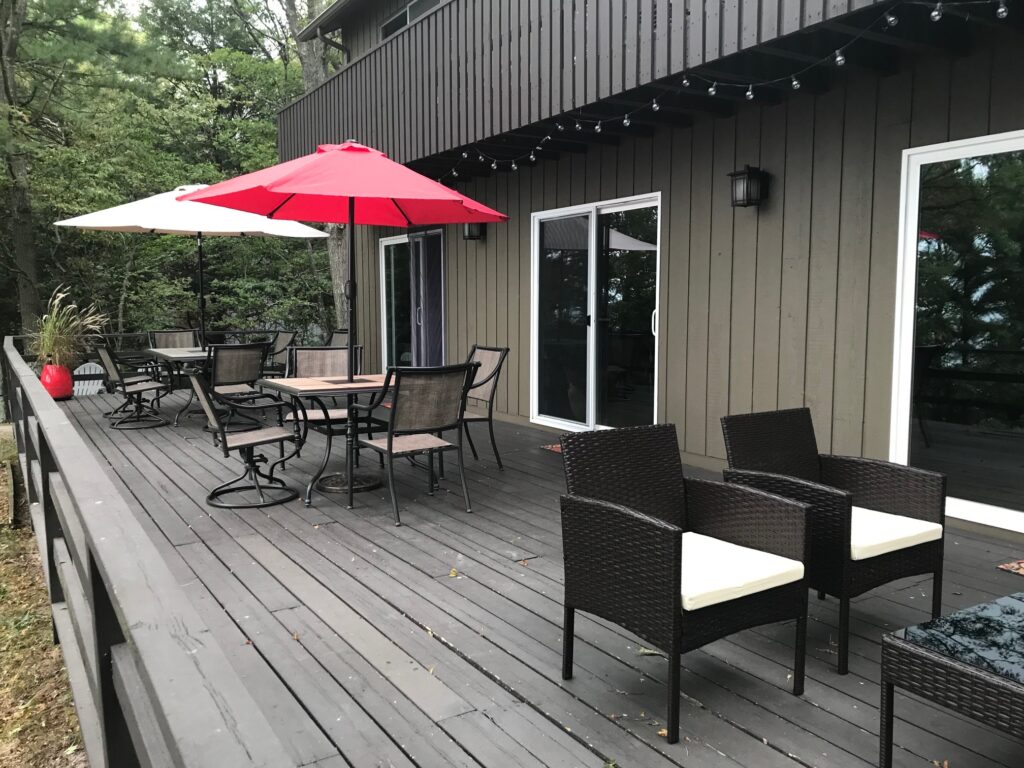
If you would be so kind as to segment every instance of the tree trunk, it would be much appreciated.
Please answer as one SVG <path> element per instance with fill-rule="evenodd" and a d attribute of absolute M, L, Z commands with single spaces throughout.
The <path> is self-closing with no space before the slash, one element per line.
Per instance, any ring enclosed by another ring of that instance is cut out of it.
<path fill-rule="evenodd" d="M 348 279 L 347 257 L 343 226 L 329 225 L 327 247 L 335 312 L 335 328 L 347 326 L 347 301 L 344 291 L 344 286 Z M 296 42 L 298 56 L 303 78 L 304 90 L 308 92 L 326 82 L 328 70 L 324 44 L 318 39 L 305 42 Z M 305 15 L 301 13 L 296 0 L 283 0 L 284 9 L 290 33 L 294 39 L 308 21 L 318 16 L 321 10 L 321 0 L 308 0 L 305 10 Z"/>
<path fill-rule="evenodd" d="M 4 149 L 5 166 L 9 181 L 8 203 L 10 212 L 10 234 L 14 259 L 20 316 L 23 331 L 30 330 L 40 312 L 37 260 L 32 228 L 32 210 L 28 176 L 28 157 L 19 146 L 17 116 L 19 109 L 16 75 L 15 71 L 21 27 L 26 15 L 27 0 L 0 0 L 0 108 L 7 120 L 7 143 Z"/>

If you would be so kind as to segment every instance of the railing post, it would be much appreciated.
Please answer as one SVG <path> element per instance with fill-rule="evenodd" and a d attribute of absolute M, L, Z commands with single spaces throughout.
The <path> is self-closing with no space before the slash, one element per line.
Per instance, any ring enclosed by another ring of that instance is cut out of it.
<path fill-rule="evenodd" d="M 39 436 L 39 458 L 41 482 L 39 505 L 41 504 L 44 529 L 43 536 L 47 550 L 41 554 L 44 558 L 51 606 L 56 603 L 64 602 L 65 598 L 55 558 L 54 540 L 64 536 L 52 497 L 50 485 L 50 475 L 58 471 L 49 446 L 41 430 Z M 51 610 L 51 619 L 54 643 L 59 645 L 60 641 L 55 620 Z"/>
<path fill-rule="evenodd" d="M 125 642 L 119 622 L 108 594 L 104 579 L 96 566 L 94 556 L 89 552 L 87 556 L 89 561 L 91 589 L 91 601 L 93 610 L 95 651 L 98 692 L 97 701 L 100 708 L 106 762 L 108 766 L 120 768 L 140 768 L 138 757 L 115 689 L 113 675 L 112 647 Z"/>

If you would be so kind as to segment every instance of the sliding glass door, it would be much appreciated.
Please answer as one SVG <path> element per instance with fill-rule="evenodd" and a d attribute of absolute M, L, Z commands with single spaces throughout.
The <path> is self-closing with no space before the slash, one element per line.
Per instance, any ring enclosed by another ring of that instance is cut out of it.
<path fill-rule="evenodd" d="M 898 386 L 894 447 L 895 459 L 947 474 L 951 512 L 994 524 L 1024 512 L 1024 136 L 961 142 L 910 157 L 906 227 L 902 257 L 901 322 L 897 362 Z"/>
<path fill-rule="evenodd" d="M 534 214 L 533 297 L 532 416 L 535 421 L 569 429 L 583 429 L 651 424 L 655 419 L 656 313 L 658 269 L 658 197 L 649 197 Z"/>
<path fill-rule="evenodd" d="M 444 279 L 443 236 L 440 231 L 432 231 L 381 239 L 381 293 L 383 366 L 431 366 L 444 364 Z"/>

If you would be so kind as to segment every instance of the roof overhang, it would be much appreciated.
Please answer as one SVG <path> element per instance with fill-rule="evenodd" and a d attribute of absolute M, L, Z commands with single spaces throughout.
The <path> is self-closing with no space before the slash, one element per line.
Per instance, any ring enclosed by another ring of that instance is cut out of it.
<path fill-rule="evenodd" d="M 315 39 L 321 34 L 325 34 L 335 31 L 341 27 L 342 18 L 345 10 L 356 2 L 356 0 L 337 0 L 315 18 L 296 35 L 297 42 L 305 42 Z"/>

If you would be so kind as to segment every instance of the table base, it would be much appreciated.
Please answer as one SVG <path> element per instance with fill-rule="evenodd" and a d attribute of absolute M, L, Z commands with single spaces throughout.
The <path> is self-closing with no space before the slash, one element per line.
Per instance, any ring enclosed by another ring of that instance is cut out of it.
<path fill-rule="evenodd" d="M 334 473 L 324 475 L 316 482 L 315 487 L 318 491 L 325 493 L 348 493 L 349 485 L 347 473 Z M 352 490 L 356 493 L 364 492 L 380 488 L 384 483 L 382 478 L 377 474 L 369 472 L 356 472 L 353 476 L 354 480 Z"/>

